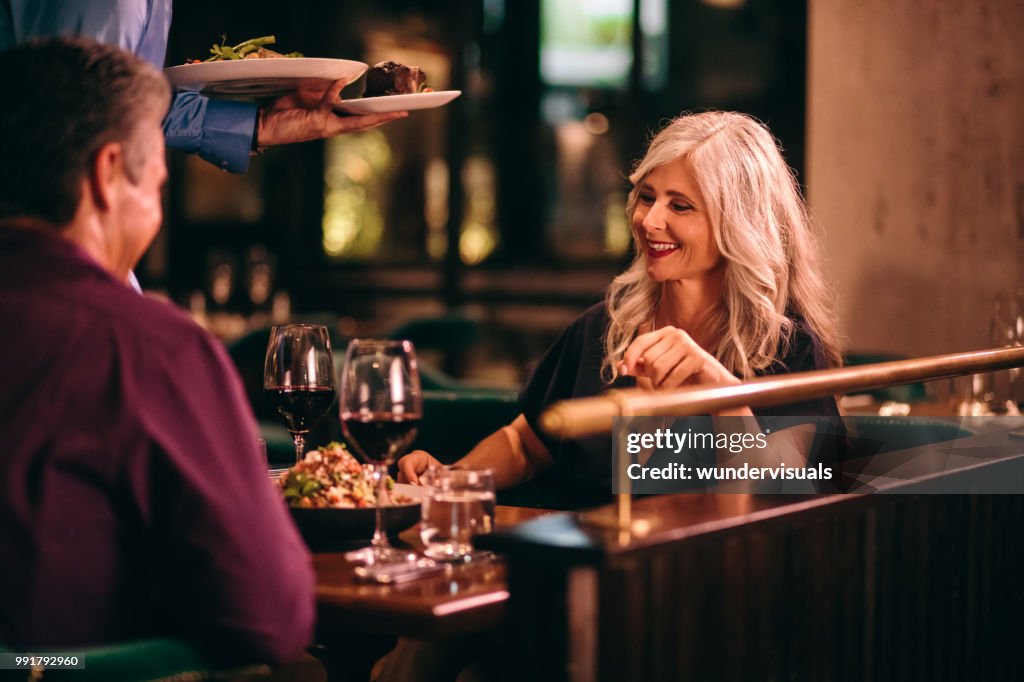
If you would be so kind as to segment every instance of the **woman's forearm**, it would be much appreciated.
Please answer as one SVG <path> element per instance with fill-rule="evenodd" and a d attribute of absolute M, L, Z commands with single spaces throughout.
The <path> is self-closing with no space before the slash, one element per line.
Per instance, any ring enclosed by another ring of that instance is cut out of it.
<path fill-rule="evenodd" d="M 489 469 L 493 472 L 495 487 L 499 489 L 511 487 L 528 480 L 554 463 L 547 450 L 531 430 L 524 417 L 520 415 L 516 420 L 487 437 L 456 464 L 460 467 L 479 469 Z"/>

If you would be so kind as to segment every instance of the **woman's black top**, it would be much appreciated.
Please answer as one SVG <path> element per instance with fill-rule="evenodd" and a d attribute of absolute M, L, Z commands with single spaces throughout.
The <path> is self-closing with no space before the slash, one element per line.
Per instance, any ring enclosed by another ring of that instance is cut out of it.
<path fill-rule="evenodd" d="M 565 509 L 601 505 L 611 500 L 611 437 L 606 434 L 587 438 L 559 440 L 541 432 L 537 419 L 543 410 L 556 401 L 573 398 L 592 397 L 612 388 L 635 387 L 635 377 L 620 377 L 610 385 L 601 380 L 605 335 L 610 322 L 604 302 L 588 309 L 568 328 L 542 358 L 520 394 L 520 408 L 528 423 L 548 449 L 556 465 L 536 478 L 533 502 L 539 505 Z M 822 369 L 828 366 L 819 339 L 796 318 L 796 327 L 784 356 L 760 376 Z M 835 399 L 830 397 L 753 410 L 763 428 L 771 428 L 772 419 L 797 416 L 838 418 L 839 412 Z M 795 424 L 791 418 L 776 424 L 775 430 Z"/>

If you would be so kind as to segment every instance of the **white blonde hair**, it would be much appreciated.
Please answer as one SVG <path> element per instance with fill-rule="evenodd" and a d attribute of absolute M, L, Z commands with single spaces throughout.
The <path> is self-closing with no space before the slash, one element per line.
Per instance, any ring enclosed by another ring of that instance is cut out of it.
<path fill-rule="evenodd" d="M 793 317 L 802 318 L 808 331 L 816 336 L 828 367 L 841 365 L 838 332 L 830 304 L 830 293 L 821 272 L 819 247 L 793 173 L 783 159 L 778 144 L 764 125 L 745 114 L 715 111 L 680 116 L 669 123 L 653 138 L 643 159 L 637 163 L 629 179 L 633 185 L 626 208 L 632 221 L 641 184 L 654 169 L 684 158 L 702 195 L 715 243 L 725 264 L 721 306 L 711 315 L 704 332 L 718 344 L 708 349 L 729 371 L 748 379 L 786 354 L 793 329 Z M 634 230 L 636 256 L 628 269 L 611 283 L 605 299 L 610 320 L 601 375 L 609 384 L 616 379 L 622 356 L 642 325 L 651 321 L 663 287 L 648 276 L 643 248 Z"/>

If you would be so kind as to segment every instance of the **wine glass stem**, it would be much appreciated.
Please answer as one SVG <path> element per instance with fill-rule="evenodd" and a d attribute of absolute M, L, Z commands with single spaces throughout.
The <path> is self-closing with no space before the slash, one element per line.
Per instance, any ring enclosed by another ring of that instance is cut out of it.
<path fill-rule="evenodd" d="M 383 516 L 383 506 L 386 496 L 386 490 L 387 468 L 386 464 L 376 464 L 374 470 L 377 486 L 377 502 L 375 512 L 376 521 L 374 534 L 371 542 L 372 546 L 380 550 L 390 547 L 387 536 L 384 531 Z"/>
<path fill-rule="evenodd" d="M 293 437 L 296 453 L 296 463 L 301 462 L 304 456 L 304 436 L 300 433 L 294 433 Z"/>

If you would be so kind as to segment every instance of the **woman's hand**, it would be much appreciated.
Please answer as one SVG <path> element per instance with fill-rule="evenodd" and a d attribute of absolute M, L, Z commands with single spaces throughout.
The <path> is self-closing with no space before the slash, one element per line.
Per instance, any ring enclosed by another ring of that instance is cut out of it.
<path fill-rule="evenodd" d="M 398 464 L 398 482 L 403 483 L 410 483 L 416 485 L 420 485 L 420 476 L 430 468 L 435 467 L 441 467 L 442 463 L 438 460 L 422 450 L 416 450 L 399 459 Z"/>
<path fill-rule="evenodd" d="M 626 350 L 620 370 L 623 375 L 636 377 L 650 382 L 651 387 L 670 389 L 693 384 L 734 384 L 740 382 L 716 358 L 699 346 L 686 331 L 670 326 L 666 326 L 651 332 L 639 335 Z"/>

